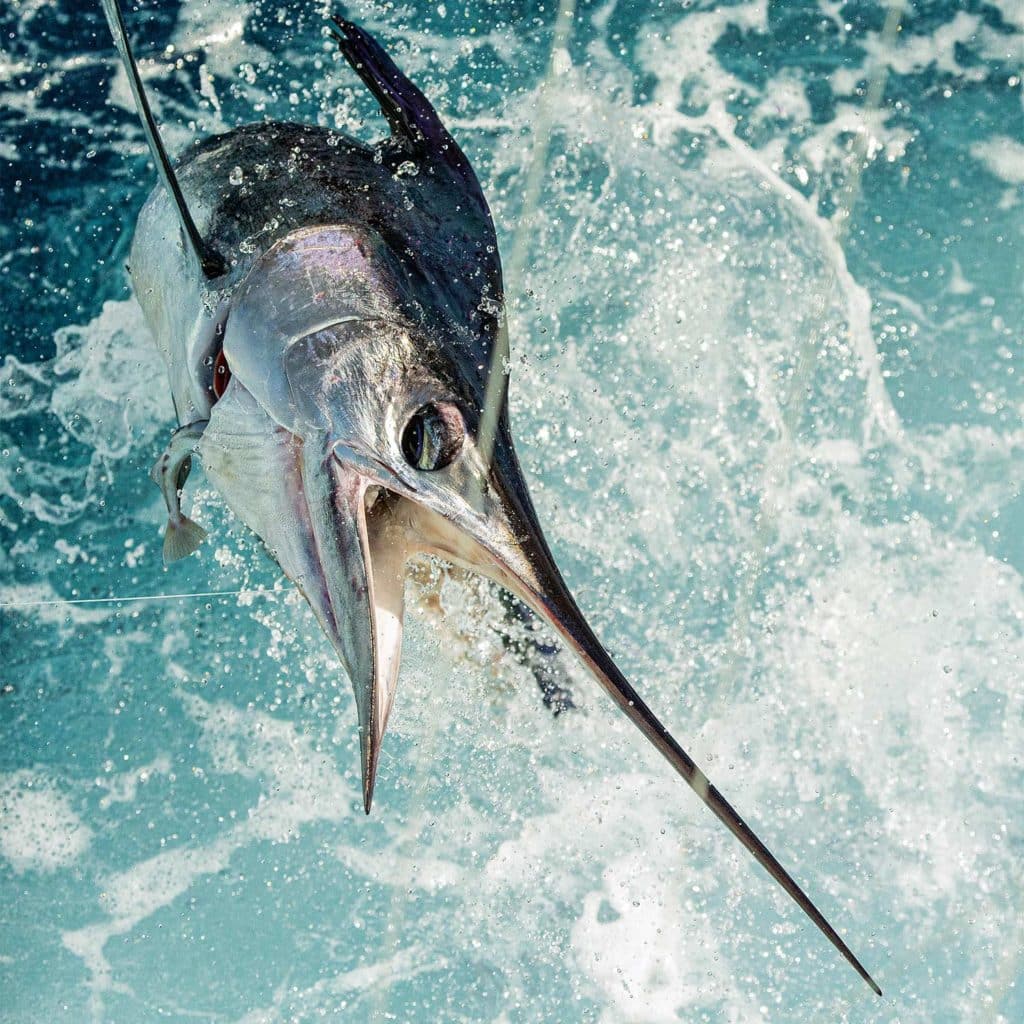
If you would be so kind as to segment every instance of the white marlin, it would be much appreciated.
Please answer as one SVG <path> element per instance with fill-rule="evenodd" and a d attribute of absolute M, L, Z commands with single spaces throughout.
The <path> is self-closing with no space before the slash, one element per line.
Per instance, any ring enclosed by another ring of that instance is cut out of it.
<path fill-rule="evenodd" d="M 359 723 L 364 804 L 369 813 L 381 744 L 394 698 L 402 641 L 405 564 L 413 555 L 427 552 L 486 575 L 521 598 L 561 636 L 627 716 L 879 995 L 879 987 L 819 910 L 641 699 L 592 632 L 560 575 L 538 523 L 512 443 L 504 387 L 492 445 L 480 438 L 488 371 L 502 331 L 503 278 L 491 214 L 474 171 L 430 104 L 370 35 L 349 21 L 334 18 L 341 53 L 376 99 L 390 126 L 390 136 L 371 147 L 324 127 L 272 122 L 247 125 L 204 141 L 172 169 L 152 117 L 116 0 L 102 0 L 164 188 L 154 190 L 139 217 L 130 260 L 135 293 L 165 358 L 180 428 L 153 469 L 170 511 L 164 554 L 169 561 L 195 550 L 204 533 L 180 513 L 180 492 L 195 452 L 229 507 L 259 536 L 310 605 L 353 683 Z"/>

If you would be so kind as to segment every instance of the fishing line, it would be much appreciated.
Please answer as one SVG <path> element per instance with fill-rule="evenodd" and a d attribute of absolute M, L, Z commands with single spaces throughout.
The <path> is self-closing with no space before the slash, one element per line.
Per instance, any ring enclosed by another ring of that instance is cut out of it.
<path fill-rule="evenodd" d="M 220 591 L 158 594 L 152 595 L 130 595 L 87 598 L 5 602 L 0 602 L 0 608 L 21 608 L 51 606 L 100 604 L 112 603 L 151 602 L 169 600 L 235 596 L 241 595 L 255 597 L 287 594 L 287 591 L 262 589 L 254 590 L 241 589 Z"/>

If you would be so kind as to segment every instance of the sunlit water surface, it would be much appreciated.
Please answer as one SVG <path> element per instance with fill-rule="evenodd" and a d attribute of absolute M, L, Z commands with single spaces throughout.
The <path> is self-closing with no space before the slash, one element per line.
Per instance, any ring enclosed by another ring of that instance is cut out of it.
<path fill-rule="evenodd" d="M 1024 535 L 1022 389 L 1024 178 L 1024 10 L 1018 0 L 913 3 L 894 11 L 874 2 L 581 3 L 564 48 L 554 53 L 551 3 L 349 4 L 434 100 L 480 172 L 508 260 L 520 224 L 525 261 L 514 290 L 512 412 L 520 453 L 557 559 L 599 633 L 654 707 L 839 926 L 887 992 L 879 1002 L 575 666 L 561 666 L 581 708 L 555 719 L 489 625 L 501 612 L 491 592 L 439 581 L 447 622 L 423 611 L 410 614 L 400 689 L 370 818 L 361 813 L 354 709 L 349 687 L 305 605 L 196 472 L 187 498 L 212 536 L 196 557 L 165 570 L 161 560 L 162 501 L 146 474 L 173 426 L 169 392 L 124 271 L 135 215 L 155 179 L 100 12 L 70 1 L 15 0 L 0 11 L 2 373 L 0 377 L 0 1019 L 13 1022 L 268 1021 L 1019 1021 L 1024 1019 Z M 129 16 L 172 151 L 237 124 L 269 117 L 320 122 L 372 139 L 384 124 L 325 36 L 322 3 L 164 2 Z M 229 591 L 270 588 L 274 594 L 67 605 L 61 599 Z M 523 211 L 531 155 L 546 122 L 550 136 L 538 208 Z"/>

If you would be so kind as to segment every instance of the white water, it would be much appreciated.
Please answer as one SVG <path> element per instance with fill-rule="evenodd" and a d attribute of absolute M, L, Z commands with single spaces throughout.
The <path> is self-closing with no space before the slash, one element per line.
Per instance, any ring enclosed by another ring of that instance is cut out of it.
<path fill-rule="evenodd" d="M 499 611 L 489 591 L 443 585 L 448 624 L 414 611 L 373 817 L 361 815 L 352 697 L 311 617 L 215 496 L 200 486 L 194 513 L 212 535 L 200 556 L 169 572 L 158 563 L 162 504 L 145 475 L 171 422 L 161 371 L 133 301 L 72 286 L 51 352 L 4 356 L 0 479 L 2 602 L 281 587 L 278 595 L 0 610 L 5 661 L 0 875 L 9 908 L 0 963 L 10 1020 L 364 1020 L 1004 1020 L 1020 1018 L 1022 651 L 1020 342 L 1021 132 L 1019 11 L 1002 3 L 1004 31 L 980 14 L 950 13 L 928 27 L 908 15 L 896 44 L 827 3 L 818 13 L 837 28 L 823 52 L 856 43 L 828 76 L 835 102 L 824 119 L 811 101 L 816 62 L 774 10 L 755 3 L 657 16 L 610 5 L 585 12 L 547 82 L 549 32 L 500 25 L 497 11 L 350 12 L 394 43 L 477 163 L 508 249 L 519 212 L 541 88 L 552 120 L 545 175 L 513 318 L 513 424 L 548 538 L 582 606 L 635 684 L 835 922 L 887 992 L 878 1002 L 584 677 L 566 668 L 580 711 L 553 719 L 485 625 Z M 254 116 L 317 118 L 368 133 L 351 76 L 318 47 L 317 24 L 219 4 L 187 6 L 172 32 L 176 49 L 146 71 L 166 96 L 171 145 Z M 48 107 L 42 85 L 3 100 L 33 120 L 101 128 L 130 155 L 104 108 Z M 38 320 L 19 277 L 29 244 L 60 242 L 68 223 L 59 208 L 9 240 L 16 317 Z M 741 73 L 737 34 L 770 33 L 764 78 Z M 867 109 L 863 92 L 880 66 L 891 76 L 883 109 Z M 124 176 L 109 185 L 125 210 L 144 190 Z M 108 238 L 102 279 L 123 281 Z M 75 69 L 65 52 L 47 74 L 58 83 Z M 82 172 L 83 211 L 101 183 Z M 21 5 L 18 25 L 27 34 L 39 20 Z"/>

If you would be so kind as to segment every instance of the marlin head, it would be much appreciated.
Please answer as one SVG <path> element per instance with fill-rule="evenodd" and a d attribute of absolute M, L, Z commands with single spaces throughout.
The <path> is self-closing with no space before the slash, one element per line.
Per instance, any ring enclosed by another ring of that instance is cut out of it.
<path fill-rule="evenodd" d="M 277 244 L 255 265 L 237 293 L 223 334 L 223 357 L 231 378 L 211 413 L 201 446 L 205 469 L 230 506 L 266 542 L 284 570 L 302 590 L 353 682 L 360 725 L 364 800 L 369 811 L 380 747 L 393 701 L 401 648 L 405 563 L 412 554 L 440 547 L 441 524 L 451 519 L 472 526 L 471 538 L 494 547 L 485 518 L 471 505 L 487 473 L 473 442 L 473 425 L 479 420 L 483 376 L 477 371 L 466 377 L 467 353 L 479 349 L 474 333 L 453 323 L 435 309 L 431 317 L 416 316 L 398 257 L 373 230 L 349 224 L 299 230 Z"/>

